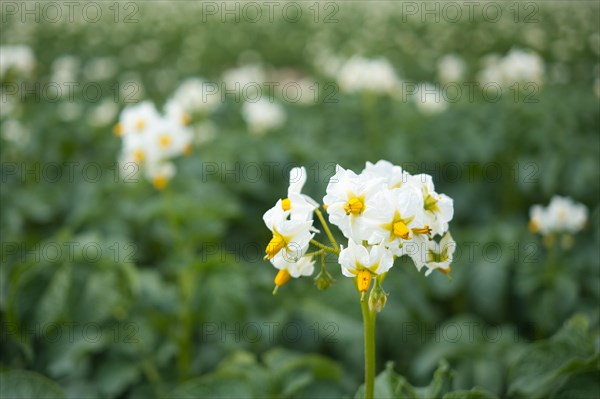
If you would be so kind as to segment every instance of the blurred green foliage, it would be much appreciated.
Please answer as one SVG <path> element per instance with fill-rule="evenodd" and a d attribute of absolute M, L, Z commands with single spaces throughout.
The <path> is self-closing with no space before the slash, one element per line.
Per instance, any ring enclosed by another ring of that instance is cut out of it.
<path fill-rule="evenodd" d="M 405 19 L 399 2 L 337 4 L 336 23 L 326 24 L 309 17 L 292 24 L 281 18 L 258 23 L 202 20 L 202 2 L 136 3 L 138 23 L 102 22 L 23 23 L 13 16 L 1 25 L 2 44 L 29 44 L 38 64 L 27 85 L 52 81 L 51 63 L 62 55 L 74 55 L 83 65 L 99 57 L 112 57 L 119 71 L 108 79 L 91 79 L 79 71 L 78 83 L 98 82 L 105 102 L 114 103 L 115 88 L 133 80 L 142 89 L 138 95 L 162 105 L 185 77 L 200 76 L 216 83 L 224 70 L 247 61 L 259 61 L 272 70 L 286 68 L 314 77 L 322 89 L 332 81 L 315 67 L 314 59 L 322 49 L 347 57 L 357 53 L 388 58 L 404 79 L 435 81 L 435 62 L 446 53 L 458 53 L 467 61 L 467 80 L 475 78 L 482 57 L 491 53 L 504 54 L 513 47 L 532 48 L 547 62 L 547 80 L 532 103 L 516 102 L 512 92 L 495 102 L 464 97 L 441 114 L 423 115 L 411 102 L 380 96 L 371 107 L 364 97 L 334 92 L 335 101 L 301 106 L 283 102 L 288 118 L 284 128 L 261 137 L 249 135 L 240 114 L 240 103 L 228 98 L 211 117 L 217 136 L 177 161 L 178 173 L 165 191 L 157 191 L 141 178 L 139 183 L 123 182 L 115 165 L 121 141 L 110 133 L 117 116 L 103 125 L 89 122 L 102 101 L 87 101 L 77 92 L 75 100 L 49 102 L 29 94 L 0 119 L 5 130 L 7 120 L 18 120 L 28 131 L 21 140 L 2 138 L 0 313 L 2 328 L 0 364 L 2 397 L 132 397 L 353 397 L 362 380 L 362 329 L 358 301 L 352 282 L 340 275 L 335 259 L 327 258 L 327 267 L 337 281 L 327 292 L 319 292 L 308 277 L 293 281 L 271 296 L 274 269 L 260 255 L 269 238 L 260 216 L 285 193 L 288 165 L 305 165 L 309 171 L 308 194 L 320 199 L 336 163 L 359 171 L 367 160 L 387 159 L 412 171 L 432 174 L 437 188 L 454 199 L 455 215 L 450 228 L 459 246 L 450 283 L 440 273 L 426 278 L 400 259 L 383 286 L 390 294 L 377 326 L 378 393 L 386 397 L 438 398 L 541 397 L 598 397 L 599 280 L 600 108 L 592 87 L 599 68 L 598 4 L 536 3 L 537 23 L 516 23 L 511 16 L 497 21 L 423 22 L 418 18 Z M 526 229 L 530 205 L 547 202 L 553 194 L 567 195 L 589 206 L 589 223 L 570 250 L 549 251 Z M 258 165 L 262 176 L 255 180 L 242 173 L 246 165 Z M 102 173 L 92 180 L 82 169 L 93 162 Z M 43 175 L 46 165 L 58 165 L 58 180 Z M 250 338 L 242 329 L 258 325 L 259 339 Z M 283 334 L 289 325 L 301 333 L 297 340 Z M 3 81 L 4 94 L 19 78 L 10 76 Z M 564 71 L 561 79 L 552 78 L 552 70 Z"/>

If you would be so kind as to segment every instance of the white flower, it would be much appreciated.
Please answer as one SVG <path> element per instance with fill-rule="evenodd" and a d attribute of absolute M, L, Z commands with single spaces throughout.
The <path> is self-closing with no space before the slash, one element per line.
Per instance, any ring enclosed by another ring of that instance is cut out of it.
<path fill-rule="evenodd" d="M 384 245 L 375 245 L 368 248 L 362 245 L 357 244 L 354 240 L 350 239 L 348 243 L 348 247 L 342 249 L 339 255 L 338 261 L 341 266 L 342 274 L 347 277 L 354 277 L 363 270 L 367 270 L 374 275 L 378 275 L 387 272 L 393 265 L 394 258 L 391 252 L 386 249 Z"/>
<path fill-rule="evenodd" d="M 303 167 L 295 167 L 290 172 L 290 183 L 287 194 L 287 198 L 279 199 L 275 206 L 266 212 L 263 218 L 268 227 L 274 223 L 273 218 L 278 217 L 290 218 L 291 220 L 312 221 L 314 209 L 318 207 L 318 203 L 307 195 L 300 193 L 306 181 L 307 177 L 306 169 Z M 275 208 L 284 210 L 283 214 L 275 210 Z"/>
<path fill-rule="evenodd" d="M 544 63 L 542 58 L 534 52 L 517 49 L 512 49 L 502 60 L 500 66 L 504 83 L 510 85 L 516 82 L 534 82 L 540 84 L 543 82 L 544 68 Z"/>
<path fill-rule="evenodd" d="M 517 49 L 512 49 L 507 55 L 501 58 L 496 55 L 490 55 L 484 59 L 484 69 L 479 73 L 478 78 L 479 82 L 484 85 L 493 83 L 509 87 L 516 83 L 527 83 L 532 82 L 541 85 L 544 79 L 544 63 L 542 58 L 534 52 Z"/>
<path fill-rule="evenodd" d="M 393 68 L 386 58 L 369 59 L 358 56 L 354 56 L 345 62 L 339 71 L 337 80 L 341 90 L 350 93 L 364 91 L 369 91 L 377 93 L 386 93 L 390 94 L 397 87 L 398 79 Z"/>
<path fill-rule="evenodd" d="M 176 106 L 180 107 L 181 111 L 186 114 L 202 113 L 206 114 L 211 112 L 219 105 L 220 99 L 218 92 L 212 92 L 213 86 L 210 85 L 211 91 L 208 92 L 209 84 L 200 78 L 190 78 L 181 83 L 165 107 L 168 114 L 168 108 Z"/>
<path fill-rule="evenodd" d="M 423 198 L 423 223 L 430 228 L 433 235 L 443 235 L 448 229 L 448 223 L 452 220 L 454 211 L 453 206 L 453 200 L 444 194 L 440 194 L 436 193 L 432 177 L 426 174 L 421 174 L 413 176 L 413 182 L 421 187 Z"/>
<path fill-rule="evenodd" d="M 242 115 L 248 126 L 250 131 L 255 134 L 264 134 L 266 131 L 276 129 L 282 126 L 286 119 L 286 115 L 282 106 L 276 103 L 271 102 L 262 98 L 255 102 L 246 102 L 242 107 Z"/>
<path fill-rule="evenodd" d="M 424 82 L 419 84 L 413 96 L 413 98 L 417 107 L 422 113 L 429 114 L 436 114 L 444 111 L 448 108 L 448 103 L 444 97 L 438 86 L 428 82 Z"/>
<path fill-rule="evenodd" d="M 244 93 L 252 97 L 256 92 L 264 83 L 266 79 L 265 73 L 260 65 L 247 65 L 241 67 L 225 71 L 223 75 L 223 80 L 225 84 L 226 91 L 229 92 L 236 91 Z"/>
<path fill-rule="evenodd" d="M 446 233 L 442 238 L 439 243 L 434 240 L 430 240 L 427 251 L 426 264 L 427 270 L 425 274 L 427 276 L 436 269 L 446 274 L 450 273 L 451 269 L 450 265 L 453 260 L 453 255 L 456 248 L 456 244 L 449 233 Z"/>
<path fill-rule="evenodd" d="M 116 125 L 114 130 L 117 135 L 124 136 L 131 134 L 139 134 L 144 133 L 147 128 L 157 122 L 161 117 L 159 113 L 152 102 L 148 101 L 145 101 L 135 105 L 127 107 L 123 110 L 119 119 L 119 123 Z"/>
<path fill-rule="evenodd" d="M 365 176 L 365 178 L 369 178 L 382 179 L 389 189 L 398 188 L 407 183 L 412 183 L 412 181 L 409 173 L 403 170 L 400 166 L 394 165 L 388 161 L 380 160 L 374 164 L 370 162 L 366 162 L 366 166 L 361 175 Z"/>
<path fill-rule="evenodd" d="M 9 70 L 13 70 L 19 74 L 30 75 L 35 66 L 35 57 L 31 48 L 25 45 L 2 45 L 0 48 L 0 79 L 2 79 Z"/>
<path fill-rule="evenodd" d="M 336 167 L 336 174 L 330 178 L 323 201 L 327 208 L 330 222 L 339 227 L 342 232 L 347 238 L 351 238 L 359 242 L 368 238 L 369 232 L 365 229 L 370 224 L 363 214 L 369 207 L 369 202 L 373 199 L 375 194 L 386 187 L 382 179 L 372 178 L 356 175 L 353 171 L 345 169 L 338 165 Z"/>
<path fill-rule="evenodd" d="M 270 219 L 266 219 L 266 214 L 263 218 L 273 235 L 265 250 L 266 255 L 265 258 L 269 259 L 274 264 L 281 262 L 294 262 L 305 254 L 311 239 L 313 238 L 314 234 L 311 230 L 312 225 L 312 221 L 290 220 L 284 216 L 285 210 L 275 207 L 274 212 Z"/>
<path fill-rule="evenodd" d="M 575 233 L 581 230 L 584 226 L 587 220 L 587 208 L 583 204 L 574 202 L 571 198 L 558 196 L 554 196 L 546 209 L 539 205 L 534 205 L 530 211 L 530 229 L 534 232 L 539 232 L 543 235 L 554 233 Z"/>
<path fill-rule="evenodd" d="M 190 148 L 193 135 L 191 130 L 170 119 L 163 118 L 158 120 L 149 127 L 146 134 L 148 143 L 147 142 L 148 153 L 155 154 L 161 159 L 168 158 L 186 153 Z"/>
<path fill-rule="evenodd" d="M 153 184 L 157 189 L 163 189 L 167 185 L 169 181 L 176 173 L 176 169 L 174 165 L 170 162 L 156 162 L 150 164 L 145 168 L 145 172 L 146 176 Z"/>
<path fill-rule="evenodd" d="M 312 256 L 303 256 L 298 259 L 287 260 L 282 257 L 280 258 L 275 258 L 273 263 L 274 267 L 280 270 L 285 270 L 289 273 L 291 277 L 296 278 L 303 276 L 309 276 L 313 274 L 314 270 L 314 261 Z"/>
<path fill-rule="evenodd" d="M 459 56 L 455 54 L 448 54 L 443 57 L 438 61 L 437 68 L 438 77 L 439 81 L 445 84 L 453 82 L 459 82 L 463 78 L 465 73 L 466 67 L 465 61 Z"/>
<path fill-rule="evenodd" d="M 423 227 L 422 215 L 423 203 L 423 198 L 419 189 L 411 185 L 404 185 L 403 187 L 391 190 L 383 190 L 376 195 L 365 213 L 367 220 L 365 228 L 368 230 L 369 237 L 368 242 L 372 244 L 383 242 L 386 247 L 396 256 L 402 256 L 401 250 L 404 242 L 412 240 L 414 235 L 413 230 L 421 231 Z"/>
<path fill-rule="evenodd" d="M 73 83 L 77 82 L 78 77 L 80 70 L 81 61 L 77 57 L 70 55 L 64 55 L 57 58 L 53 61 L 51 68 L 52 72 L 51 80 L 56 83 L 61 84 L 69 83 Z"/>

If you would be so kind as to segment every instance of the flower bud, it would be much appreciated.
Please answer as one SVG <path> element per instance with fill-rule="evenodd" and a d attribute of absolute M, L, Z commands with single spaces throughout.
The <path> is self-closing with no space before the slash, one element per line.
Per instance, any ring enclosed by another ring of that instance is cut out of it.
<path fill-rule="evenodd" d="M 324 291 L 328 289 L 333 283 L 335 281 L 332 277 L 327 271 L 323 269 L 319 273 L 314 279 L 315 283 L 315 284 L 319 290 Z"/>
<path fill-rule="evenodd" d="M 377 284 L 370 292 L 368 305 L 371 312 L 381 312 L 385 305 L 387 301 L 387 295 L 379 285 Z"/>

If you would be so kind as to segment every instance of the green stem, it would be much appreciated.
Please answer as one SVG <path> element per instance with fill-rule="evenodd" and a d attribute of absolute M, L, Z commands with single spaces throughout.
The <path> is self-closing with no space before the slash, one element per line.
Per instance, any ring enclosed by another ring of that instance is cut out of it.
<path fill-rule="evenodd" d="M 310 244 L 311 243 L 319 248 L 324 250 L 335 254 L 339 254 L 339 250 L 336 251 L 335 249 L 327 246 L 315 240 L 310 240 Z"/>
<path fill-rule="evenodd" d="M 327 223 L 323 216 L 322 212 L 317 208 L 315 212 L 321 223 L 325 232 L 333 247 L 335 251 L 339 254 L 339 247 L 336 240 L 331 232 Z"/>
<path fill-rule="evenodd" d="M 321 255 L 326 251 L 323 249 L 319 249 L 319 250 L 306 253 L 304 256 L 314 256 Z"/>
<path fill-rule="evenodd" d="M 373 399 L 374 395 L 375 361 L 375 327 L 376 313 L 370 311 L 368 304 L 368 300 L 365 295 L 361 300 L 361 304 L 364 328 L 364 342 L 365 364 L 365 399 Z"/>

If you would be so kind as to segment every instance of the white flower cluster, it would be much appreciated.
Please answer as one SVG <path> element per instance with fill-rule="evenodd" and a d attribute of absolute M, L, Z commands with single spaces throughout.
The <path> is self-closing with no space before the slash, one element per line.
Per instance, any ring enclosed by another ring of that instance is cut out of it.
<path fill-rule="evenodd" d="M 335 248 L 325 248 L 339 255 L 338 261 L 345 276 L 357 279 L 359 291 L 366 292 L 373 278 L 384 274 L 392 268 L 395 258 L 407 255 L 412 259 L 417 269 L 427 268 L 426 276 L 436 269 L 448 274 L 456 245 L 448 231 L 449 223 L 453 216 L 453 200 L 446 195 L 436 193 L 431 176 L 425 174 L 411 175 L 400 167 L 383 160 L 374 164 L 367 162 L 365 169 L 359 175 L 338 165 L 334 176 L 330 179 L 323 202 L 331 223 L 337 226 L 349 242 L 338 251 L 336 243 L 332 242 Z M 287 198 L 279 200 L 276 205 L 265 213 L 264 222 L 274 235 L 266 249 L 266 256 L 280 272 L 275 282 L 278 287 L 293 277 L 313 274 L 314 263 L 306 254 L 311 242 L 319 248 L 324 246 L 312 240 L 316 231 L 313 225 L 313 215 L 319 206 L 314 200 L 300 192 L 306 180 L 306 171 L 302 168 L 294 168 L 292 172 Z"/>
<path fill-rule="evenodd" d="M 580 203 L 577 203 L 568 197 L 554 196 L 547 207 L 536 205 L 532 206 L 530 210 L 530 219 L 529 226 L 531 231 L 535 233 L 539 233 L 545 236 L 555 233 L 564 233 L 573 234 L 583 229 L 586 222 L 588 212 L 586 206 Z"/>
<path fill-rule="evenodd" d="M 122 149 L 120 157 L 120 163 L 124 173 L 131 172 L 138 169 L 127 166 L 133 162 L 141 166 L 147 178 L 159 189 L 164 188 L 175 173 L 175 167 L 170 159 L 179 155 L 188 153 L 191 149 L 192 133 L 188 125 L 189 117 L 178 107 L 173 102 L 167 109 L 166 115 L 161 115 L 156 109 L 153 103 L 146 101 L 133 106 L 128 107 L 120 114 L 119 122 L 115 127 L 114 132 L 122 138 Z"/>
<path fill-rule="evenodd" d="M 342 250 L 339 259 L 344 275 L 353 276 L 363 269 L 368 269 L 374 276 L 386 272 L 392 267 L 394 257 L 409 255 L 419 270 L 427 266 L 426 276 L 436 269 L 449 272 L 454 247 L 454 243 L 448 231 L 448 224 L 453 216 L 453 200 L 446 195 L 436 193 L 431 176 L 425 174 L 413 175 L 386 161 L 381 160 L 375 164 L 367 162 L 365 169 L 358 175 L 351 171 L 338 166 L 328 185 L 324 203 L 327 208 L 330 222 L 338 227 L 349 241 L 347 248 Z M 439 244 L 434 239 L 435 235 L 443 237 Z"/>
<path fill-rule="evenodd" d="M 19 74 L 22 74 L 27 76 L 31 74 L 36 64 L 35 57 L 31 48 L 25 45 L 2 45 L 0 48 L 0 79 L 4 78 L 8 71 L 12 70 Z"/>
<path fill-rule="evenodd" d="M 527 83 L 532 82 L 540 85 L 543 83 L 544 71 L 544 61 L 539 55 L 533 52 L 516 49 L 512 49 L 508 54 L 501 58 L 495 55 L 488 56 L 485 62 L 485 67 L 480 73 L 478 77 L 479 82 L 483 84 L 494 83 L 506 86 L 510 86 L 516 83 Z"/>
<path fill-rule="evenodd" d="M 176 169 L 171 159 L 180 155 L 186 155 L 191 152 L 194 135 L 190 125 L 193 116 L 204 118 L 218 107 L 220 100 L 214 91 L 207 91 L 208 86 L 202 78 L 190 78 L 183 81 L 172 96 L 166 103 L 164 107 L 164 115 L 158 112 L 154 104 L 148 100 L 124 109 L 114 130 L 115 134 L 122 138 L 122 149 L 120 159 L 121 168 L 128 178 L 137 168 L 128 167 L 133 162 L 141 166 L 147 178 L 159 189 L 164 188 L 170 179 L 175 175 Z M 197 126 L 199 129 L 198 133 L 202 133 L 202 127 L 207 128 L 208 121 Z"/>

